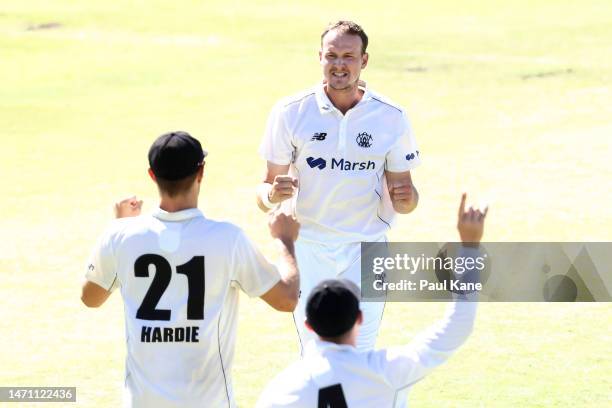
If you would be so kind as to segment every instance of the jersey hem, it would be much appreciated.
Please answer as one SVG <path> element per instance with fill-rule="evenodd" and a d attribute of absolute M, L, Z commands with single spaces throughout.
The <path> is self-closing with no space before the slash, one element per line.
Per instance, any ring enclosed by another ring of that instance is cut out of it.
<path fill-rule="evenodd" d="M 279 273 L 278 279 L 271 281 L 269 285 L 266 285 L 262 287 L 265 289 L 262 289 L 256 292 L 250 293 L 247 292 L 243 290 L 250 298 L 253 298 L 260 297 L 266 293 L 274 287 L 277 283 L 281 281 L 281 277 Z M 275 268 L 278 273 L 278 269 L 275 265 Z M 242 289 L 241 285 L 237 282 L 241 288 Z"/>
<path fill-rule="evenodd" d="M 413 170 L 413 169 L 418 167 L 421 163 L 422 162 L 418 162 L 413 164 L 405 166 L 392 167 L 387 166 L 385 170 L 391 172 L 403 172 Z"/>

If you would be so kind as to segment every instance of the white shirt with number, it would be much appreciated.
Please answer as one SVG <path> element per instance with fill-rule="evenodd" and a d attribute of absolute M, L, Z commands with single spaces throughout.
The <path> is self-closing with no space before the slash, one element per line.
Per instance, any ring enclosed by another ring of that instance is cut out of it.
<path fill-rule="evenodd" d="M 301 408 L 324 407 L 343 408 L 406 407 L 406 391 L 430 372 L 449 358 L 458 347 L 467 339 L 473 327 L 477 306 L 477 302 L 458 302 L 449 304 L 446 317 L 420 335 L 409 345 L 368 352 L 360 351 L 350 345 L 342 345 L 318 340 L 308 343 L 303 358 L 278 375 L 266 388 L 257 403 L 256 408 Z"/>
<path fill-rule="evenodd" d="M 132 407 L 234 407 L 231 372 L 236 334 L 239 288 L 252 297 L 260 296 L 273 287 L 280 279 L 277 269 L 264 258 L 239 228 L 231 224 L 208 220 L 197 208 L 171 213 L 159 209 L 151 215 L 115 220 L 101 238 L 92 255 L 86 275 L 87 279 L 108 290 L 120 288 L 125 306 L 127 349 L 125 388 L 125 405 Z"/>
<path fill-rule="evenodd" d="M 268 120 L 267 129 L 259 151 L 265 160 L 280 165 L 291 165 L 289 173 L 299 178 L 299 191 L 292 208 L 301 222 L 300 239 L 319 243 L 338 244 L 376 240 L 383 236 L 391 225 L 395 214 L 389 196 L 384 176 L 385 170 L 392 172 L 403 172 L 411 170 L 420 164 L 419 152 L 407 117 L 403 109 L 367 88 L 363 88 L 364 93 L 359 103 L 343 115 L 331 102 L 320 84 L 307 92 L 281 100 L 273 109 Z"/>

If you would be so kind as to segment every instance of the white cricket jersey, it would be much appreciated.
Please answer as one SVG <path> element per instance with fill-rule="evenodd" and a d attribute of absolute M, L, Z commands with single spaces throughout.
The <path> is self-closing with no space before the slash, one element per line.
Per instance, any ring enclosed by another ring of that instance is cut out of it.
<path fill-rule="evenodd" d="M 236 334 L 239 288 L 252 297 L 261 296 L 279 281 L 280 276 L 276 268 L 265 259 L 238 227 L 229 223 L 213 221 L 205 218 L 196 208 L 170 213 L 158 209 L 153 214 L 115 220 L 100 240 L 91 257 L 86 275 L 87 279 L 111 291 L 119 286 L 124 302 L 127 344 L 125 388 L 125 405 L 131 407 L 235 407 L 231 378 L 231 371 Z"/>
<path fill-rule="evenodd" d="M 303 358 L 282 372 L 266 387 L 257 404 L 256 408 L 278 408 L 282 407 L 301 408 L 324 407 L 343 408 L 406 407 L 405 391 L 450 357 L 453 352 L 466 340 L 472 329 L 477 307 L 477 302 L 450 303 L 446 319 L 440 322 L 422 334 L 410 345 L 366 352 L 360 351 L 350 345 L 342 345 L 318 340 L 308 343 Z"/>
<path fill-rule="evenodd" d="M 473 328 L 478 302 L 478 292 L 467 294 L 453 295 L 457 300 L 449 304 L 444 318 L 421 333 L 408 345 L 373 351 L 361 351 L 350 345 L 342 345 L 318 340 L 314 340 L 307 344 L 303 358 L 278 375 L 266 388 L 257 403 L 256 408 L 278 408 L 282 407 L 301 408 L 324 407 L 343 408 L 406 407 L 406 395 L 409 388 L 450 357 L 468 338 Z M 479 253 L 477 249 L 462 247 L 459 255 L 464 258 L 476 258 Z M 460 279 L 479 279 L 478 269 L 471 269 L 456 277 Z"/>
<path fill-rule="evenodd" d="M 294 210 L 301 223 L 300 239 L 317 242 L 335 244 L 377 240 L 386 233 L 392 222 L 395 214 L 389 196 L 384 176 L 385 170 L 392 172 L 403 172 L 411 170 L 420 164 L 419 152 L 406 113 L 395 104 L 366 88 L 359 103 L 343 115 L 331 102 L 324 91 L 324 85 L 320 84 L 308 91 L 297 96 L 284 99 L 275 105 L 268 119 L 267 129 L 259 152 L 267 161 L 281 165 L 291 165 L 290 172 L 299 178 L 299 191 L 294 203 Z"/>

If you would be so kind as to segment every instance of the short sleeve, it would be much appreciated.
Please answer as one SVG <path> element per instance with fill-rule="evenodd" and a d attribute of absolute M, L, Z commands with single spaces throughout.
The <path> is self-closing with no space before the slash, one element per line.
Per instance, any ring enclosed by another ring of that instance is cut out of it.
<path fill-rule="evenodd" d="M 261 144 L 259 150 L 260 155 L 266 160 L 275 164 L 282 165 L 286 165 L 290 164 L 292 159 L 294 150 L 291 135 L 286 124 L 286 120 L 284 116 L 283 104 L 279 102 L 272 110 L 269 116 L 264 136 Z"/>
<path fill-rule="evenodd" d="M 386 159 L 385 170 L 393 172 L 403 172 L 411 170 L 417 167 L 421 163 L 419 150 L 413 134 L 411 125 L 405 113 L 402 113 L 402 132 L 397 140 L 387 154 Z"/>
<path fill-rule="evenodd" d="M 112 233 L 106 232 L 98 241 L 91 254 L 87 263 L 85 278 L 89 281 L 94 283 L 111 292 L 120 285 L 117 277 L 117 273 L 112 245 Z"/>
<path fill-rule="evenodd" d="M 251 297 L 258 297 L 264 294 L 274 286 L 280 279 L 280 275 L 277 268 L 267 260 L 242 231 L 239 231 L 235 241 L 234 251 L 232 257 L 232 265 L 233 279 L 244 292 Z"/>

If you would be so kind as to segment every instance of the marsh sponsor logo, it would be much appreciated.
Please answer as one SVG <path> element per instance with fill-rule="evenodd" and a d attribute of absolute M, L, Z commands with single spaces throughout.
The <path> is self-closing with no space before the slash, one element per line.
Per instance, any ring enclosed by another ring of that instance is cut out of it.
<path fill-rule="evenodd" d="M 331 168 L 334 169 L 338 168 L 338 169 L 346 171 L 365 170 L 375 170 L 375 162 L 369 160 L 366 162 L 353 162 L 343 159 L 345 158 L 338 159 L 332 158 Z"/>
<path fill-rule="evenodd" d="M 308 157 L 306 160 L 308 165 L 312 168 L 318 167 L 321 170 L 325 168 L 327 164 L 326 160 L 322 158 L 318 158 L 316 159 L 312 157 Z"/>
<path fill-rule="evenodd" d="M 344 171 L 354 171 L 375 170 L 376 166 L 375 162 L 370 160 L 366 161 L 358 162 L 352 162 L 343 158 L 331 158 L 331 169 L 338 169 Z M 321 158 L 308 157 L 306 160 L 307 164 L 312 168 L 317 168 L 321 170 L 325 169 L 327 166 L 327 162 L 325 159 Z"/>

